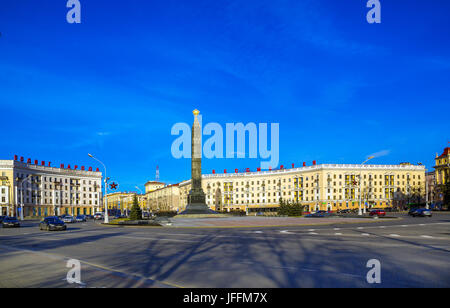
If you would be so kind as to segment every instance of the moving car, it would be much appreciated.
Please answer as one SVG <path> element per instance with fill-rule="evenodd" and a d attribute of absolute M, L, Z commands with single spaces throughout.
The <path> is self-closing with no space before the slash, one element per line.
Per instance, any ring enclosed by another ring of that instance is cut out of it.
<path fill-rule="evenodd" d="M 78 222 L 86 222 L 87 220 L 85 215 L 77 215 L 75 219 L 77 223 Z"/>
<path fill-rule="evenodd" d="M 14 227 L 20 227 L 20 223 L 18 219 L 15 217 L 5 217 L 2 222 L 2 226 L 3 228 Z"/>
<path fill-rule="evenodd" d="M 386 214 L 385 210 L 379 209 L 374 209 L 370 211 L 369 216 L 375 216 L 382 217 L 386 215 Z"/>
<path fill-rule="evenodd" d="M 67 230 L 67 227 L 63 221 L 57 217 L 46 217 L 45 219 L 40 222 L 39 227 L 40 230 L 55 231 Z"/>
<path fill-rule="evenodd" d="M 76 221 L 74 217 L 69 215 L 67 215 L 61 220 L 65 223 L 75 223 Z"/>
<path fill-rule="evenodd" d="M 417 209 L 413 212 L 410 215 L 414 217 L 418 216 L 423 217 L 432 217 L 432 213 L 431 210 L 424 208 L 419 208 L 421 209 Z"/>

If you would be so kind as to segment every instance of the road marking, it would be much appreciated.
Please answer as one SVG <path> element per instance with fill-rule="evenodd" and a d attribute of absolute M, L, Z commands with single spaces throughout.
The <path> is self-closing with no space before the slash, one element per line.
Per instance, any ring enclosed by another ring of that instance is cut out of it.
<path fill-rule="evenodd" d="M 336 231 L 340 230 L 340 228 L 334 228 L 335 232 Z"/>
<path fill-rule="evenodd" d="M 122 236 L 117 236 L 119 237 L 132 239 L 145 240 L 165 241 L 169 241 L 184 242 L 196 242 L 198 241 L 184 240 L 171 239 L 155 238 L 140 237 Z"/>
<path fill-rule="evenodd" d="M 379 226 L 379 228 L 386 228 L 386 226 Z"/>
<path fill-rule="evenodd" d="M 280 233 L 285 234 L 296 234 L 291 232 L 290 232 L 287 230 L 282 230 L 284 231 L 280 231 Z"/>
<path fill-rule="evenodd" d="M 396 234 L 391 234 L 388 236 L 396 237 L 400 237 L 400 235 Z"/>
<path fill-rule="evenodd" d="M 407 227 L 407 225 L 401 225 L 401 227 Z"/>
<path fill-rule="evenodd" d="M 314 229 L 310 229 L 307 231 L 313 232 L 316 230 Z"/>
<path fill-rule="evenodd" d="M 359 227 L 356 229 L 360 230 L 364 229 L 364 227 Z"/>
<path fill-rule="evenodd" d="M 371 236 L 367 233 L 362 233 L 364 234 L 360 234 L 363 236 Z"/>
<path fill-rule="evenodd" d="M 425 235 L 421 235 L 422 238 L 434 238 L 431 236 Z"/>
<path fill-rule="evenodd" d="M 313 235 L 317 235 L 317 233 L 311 232 L 310 232 L 307 234 Z"/>
<path fill-rule="evenodd" d="M 342 233 L 335 233 L 335 235 L 342 235 Z"/>

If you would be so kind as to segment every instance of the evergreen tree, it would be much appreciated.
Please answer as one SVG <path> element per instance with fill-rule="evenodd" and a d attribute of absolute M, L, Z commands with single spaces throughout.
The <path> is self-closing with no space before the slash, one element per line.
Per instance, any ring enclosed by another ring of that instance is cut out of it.
<path fill-rule="evenodd" d="M 134 195 L 133 204 L 130 214 L 130 219 L 133 220 L 141 220 L 142 218 L 142 211 L 140 207 L 139 206 L 138 199 L 136 195 Z"/>

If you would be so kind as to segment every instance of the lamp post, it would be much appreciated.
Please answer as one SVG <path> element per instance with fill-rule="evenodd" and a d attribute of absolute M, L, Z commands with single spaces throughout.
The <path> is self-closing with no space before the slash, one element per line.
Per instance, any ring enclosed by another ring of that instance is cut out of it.
<path fill-rule="evenodd" d="M 105 205 L 104 206 L 105 210 L 105 214 L 104 223 L 107 224 L 109 223 L 108 209 L 107 206 L 107 182 L 108 180 L 106 176 L 106 167 L 103 162 L 96 158 L 92 155 L 88 153 L 88 156 L 92 158 L 97 161 L 103 165 L 105 171 L 104 178 L 104 201 Z"/>
<path fill-rule="evenodd" d="M 360 215 L 361 216 L 363 214 L 361 206 L 362 200 L 362 167 L 365 163 L 374 158 L 374 156 L 370 156 L 368 159 L 361 164 L 361 167 L 359 179 L 359 208 L 358 215 Z M 364 214 L 366 213 L 366 209 L 364 205 Z"/>

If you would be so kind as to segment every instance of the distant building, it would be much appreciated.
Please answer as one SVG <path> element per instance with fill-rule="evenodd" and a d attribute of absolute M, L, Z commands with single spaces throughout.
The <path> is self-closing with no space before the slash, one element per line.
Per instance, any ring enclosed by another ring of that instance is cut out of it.
<path fill-rule="evenodd" d="M 112 210 L 113 212 L 116 210 L 120 210 L 120 213 L 128 213 L 131 209 L 133 205 L 134 200 L 134 196 L 137 196 L 139 205 L 142 210 L 146 210 L 146 199 L 145 195 L 139 194 L 135 192 L 114 192 L 116 193 L 111 193 L 107 195 L 108 210 Z"/>
<path fill-rule="evenodd" d="M 157 189 L 161 188 L 165 186 L 165 183 L 164 183 L 157 181 L 147 181 L 149 182 L 145 183 L 145 192 L 146 194 Z"/>
<path fill-rule="evenodd" d="M 158 188 L 159 189 L 152 190 L 146 193 L 147 206 L 152 212 L 165 211 L 179 211 L 184 208 L 185 205 L 182 207 L 180 203 L 180 192 L 178 183 L 177 184 L 169 185 Z"/>
<path fill-rule="evenodd" d="M 358 209 L 360 196 L 362 200 L 362 208 L 365 204 L 369 208 L 381 208 L 404 205 L 408 203 L 419 202 L 425 200 L 425 166 L 403 163 L 398 165 L 325 164 L 286 169 L 282 168 L 270 171 L 240 172 L 217 174 L 207 174 L 202 176 L 202 186 L 206 196 L 206 203 L 211 209 L 220 211 L 239 210 L 247 210 L 251 213 L 262 212 L 276 212 L 281 198 L 286 201 L 297 202 L 305 205 L 307 211 L 327 210 L 334 211 L 346 209 Z M 190 180 L 179 183 L 181 208 L 186 205 L 191 184 Z M 360 180 L 362 191 L 360 195 Z"/>
<path fill-rule="evenodd" d="M 443 152 L 439 157 L 437 153 L 436 155 L 435 162 L 435 167 L 434 165 L 436 176 L 435 174 L 436 179 L 436 183 L 437 185 L 441 185 L 446 184 L 449 180 L 450 182 L 450 147 L 446 147 Z"/>

